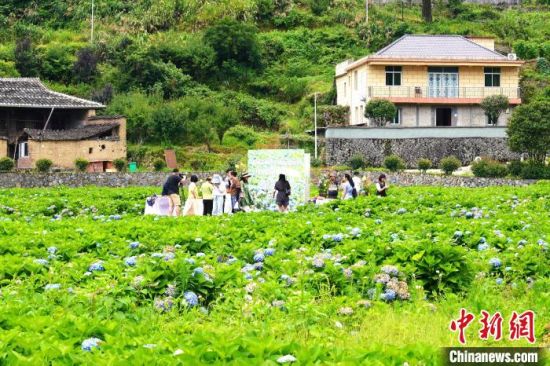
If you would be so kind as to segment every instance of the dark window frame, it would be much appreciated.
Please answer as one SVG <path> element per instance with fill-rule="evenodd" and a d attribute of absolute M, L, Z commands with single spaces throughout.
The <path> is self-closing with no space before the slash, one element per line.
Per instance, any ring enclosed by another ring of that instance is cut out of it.
<path fill-rule="evenodd" d="M 385 69 L 385 80 L 386 86 L 401 86 L 402 78 L 402 67 L 400 66 L 386 66 Z"/>
<path fill-rule="evenodd" d="M 485 87 L 500 87 L 501 75 L 501 68 L 499 67 L 484 67 L 484 81 Z"/>

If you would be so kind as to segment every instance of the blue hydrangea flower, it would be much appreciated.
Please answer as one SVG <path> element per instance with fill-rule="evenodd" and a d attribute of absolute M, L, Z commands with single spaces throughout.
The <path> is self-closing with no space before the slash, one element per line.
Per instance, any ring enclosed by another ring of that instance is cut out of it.
<path fill-rule="evenodd" d="M 255 269 L 254 265 L 250 264 L 246 263 L 248 264 L 246 264 L 241 268 L 241 272 L 245 273 L 248 272 L 253 271 Z"/>
<path fill-rule="evenodd" d="M 495 268 L 496 268 L 500 267 L 502 263 L 501 263 L 500 259 L 496 258 L 492 258 L 489 260 L 489 264 L 490 264 Z"/>
<path fill-rule="evenodd" d="M 110 214 L 109 219 L 114 220 L 120 220 L 122 219 L 121 215 L 115 214 L 117 215 L 111 215 Z"/>
<path fill-rule="evenodd" d="M 505 271 L 511 271 L 512 269 L 512 267 L 508 266 L 506 268 L 505 266 Z"/>
<path fill-rule="evenodd" d="M 384 301 L 390 302 L 396 299 L 396 295 L 395 291 L 390 289 L 386 289 L 385 292 L 380 295 L 380 298 Z"/>
<path fill-rule="evenodd" d="M 469 211 L 465 213 L 465 217 L 468 219 L 470 219 L 474 217 L 474 214 L 471 212 Z"/>
<path fill-rule="evenodd" d="M 461 231 L 457 231 L 459 230 L 455 231 L 454 236 L 453 234 L 453 238 L 457 239 L 463 237 L 463 232 Z"/>
<path fill-rule="evenodd" d="M 480 237 L 479 242 L 480 243 L 486 243 L 486 238 L 484 237 Z"/>
<path fill-rule="evenodd" d="M 398 208 L 397 214 L 401 215 L 406 213 L 408 211 L 404 208 L 400 208 L 399 210 Z"/>
<path fill-rule="evenodd" d="M 376 219 L 375 222 L 377 224 L 381 224 L 382 222 L 382 220 L 380 219 Z"/>
<path fill-rule="evenodd" d="M 35 259 L 33 262 L 37 264 L 43 265 L 45 265 L 43 266 L 48 265 L 49 262 L 45 259 L 39 258 L 41 259 Z"/>
<path fill-rule="evenodd" d="M 229 256 L 227 262 L 225 263 L 230 264 L 232 264 L 236 262 L 237 260 L 238 259 L 232 256 Z"/>
<path fill-rule="evenodd" d="M 343 239 L 343 234 L 339 233 L 337 234 L 336 234 L 332 236 L 332 240 L 335 242 L 341 242 Z"/>
<path fill-rule="evenodd" d="M 265 258 L 264 254 L 262 253 L 256 253 L 253 258 L 254 262 L 263 262 Z"/>
<path fill-rule="evenodd" d="M 198 274 L 199 275 L 203 275 L 204 273 L 204 269 L 202 267 L 198 267 L 194 269 L 192 273 L 192 276 L 194 276 Z"/>
<path fill-rule="evenodd" d="M 47 250 L 49 254 L 54 255 L 57 251 L 57 247 L 53 246 L 49 247 L 48 246 Z"/>
<path fill-rule="evenodd" d="M 129 248 L 131 249 L 135 249 L 139 247 L 140 245 L 140 243 L 136 241 L 132 242 L 129 243 Z"/>
<path fill-rule="evenodd" d="M 361 229 L 360 229 L 356 227 L 357 228 L 352 228 L 350 232 L 353 237 L 357 237 L 360 236 L 361 232 Z"/>
<path fill-rule="evenodd" d="M 175 297 L 177 290 L 176 285 L 174 284 L 168 284 L 166 289 L 165 292 L 166 296 L 173 297 Z"/>
<path fill-rule="evenodd" d="M 246 274 L 245 272 L 244 278 L 248 280 L 250 280 L 254 277 L 249 273 L 247 272 Z"/>
<path fill-rule="evenodd" d="M 188 306 L 193 307 L 197 305 L 198 305 L 198 299 L 197 295 L 193 292 L 192 291 L 188 291 L 184 293 L 184 299 Z"/>
<path fill-rule="evenodd" d="M 317 268 L 323 268 L 325 265 L 323 258 L 317 257 L 312 260 L 312 265 Z"/>
<path fill-rule="evenodd" d="M 268 248 L 264 250 L 264 255 L 267 256 L 273 256 L 275 252 L 275 249 L 273 248 Z"/>
<path fill-rule="evenodd" d="M 503 279 L 501 278 L 496 278 L 495 282 L 496 282 L 497 285 L 502 285 L 503 283 Z"/>
<path fill-rule="evenodd" d="M 195 264 L 195 260 L 192 258 L 186 258 L 185 261 L 187 263 L 193 265 Z"/>
<path fill-rule="evenodd" d="M 132 256 L 124 259 L 125 266 L 126 265 L 132 267 L 136 265 L 137 261 L 137 257 L 136 256 Z"/>
<path fill-rule="evenodd" d="M 198 258 L 205 257 L 205 253 L 201 252 L 197 252 L 195 256 Z"/>
<path fill-rule="evenodd" d="M 376 294 L 376 289 L 374 288 L 370 288 L 372 289 L 367 290 L 367 295 L 369 299 L 373 299 L 374 298 Z"/>
<path fill-rule="evenodd" d="M 483 251 L 489 249 L 489 245 L 486 243 L 482 243 L 478 245 L 478 251 Z"/>
<path fill-rule="evenodd" d="M 53 283 L 55 284 L 47 284 L 44 289 L 47 291 L 51 290 L 55 290 L 60 289 L 61 285 L 57 283 Z"/>
<path fill-rule="evenodd" d="M 322 238 L 323 238 L 323 240 L 327 241 L 331 239 L 333 237 L 329 234 L 324 234 Z"/>
<path fill-rule="evenodd" d="M 102 261 L 98 261 L 89 266 L 88 270 L 89 272 L 100 271 L 104 271 L 105 269 L 103 265 Z"/>
<path fill-rule="evenodd" d="M 283 274 L 280 276 L 280 280 L 284 281 L 288 281 L 290 278 L 291 277 L 285 274 Z"/>
<path fill-rule="evenodd" d="M 81 349 L 85 351 L 90 351 L 95 348 L 99 348 L 99 344 L 103 341 L 102 340 L 98 338 L 93 337 L 83 341 L 81 345 Z"/>
<path fill-rule="evenodd" d="M 168 297 L 164 299 L 156 299 L 154 303 L 155 308 L 162 311 L 168 311 L 172 308 L 173 304 L 173 299 L 170 297 Z"/>
<path fill-rule="evenodd" d="M 254 269 L 259 270 L 257 271 L 261 271 L 263 268 L 263 262 L 256 262 L 258 263 L 254 263 Z"/>

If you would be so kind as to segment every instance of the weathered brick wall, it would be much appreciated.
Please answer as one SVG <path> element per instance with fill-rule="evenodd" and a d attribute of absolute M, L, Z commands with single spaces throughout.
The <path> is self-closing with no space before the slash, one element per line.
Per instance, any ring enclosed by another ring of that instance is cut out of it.
<path fill-rule="evenodd" d="M 125 141 L 121 140 L 117 141 L 105 140 L 98 140 L 66 141 L 43 141 L 29 140 L 29 156 L 33 159 L 33 164 L 39 159 L 51 159 L 56 167 L 69 168 L 74 168 L 74 163 L 77 158 L 83 158 L 90 161 L 111 161 L 115 159 L 122 159 L 126 158 L 126 146 Z"/>
<path fill-rule="evenodd" d="M 416 168 L 418 159 L 425 158 L 430 159 L 436 167 L 442 158 L 453 155 L 460 159 L 464 165 L 468 165 L 478 156 L 485 156 L 500 160 L 508 160 L 519 159 L 519 154 L 510 152 L 505 138 L 473 138 L 421 138 L 399 139 L 346 139 L 330 138 L 326 139 L 326 147 L 327 165 L 346 165 L 352 156 L 361 155 L 372 166 L 382 166 L 385 157 L 391 154 L 396 154 L 403 158 L 409 168 Z"/>
<path fill-rule="evenodd" d="M 66 172 L 52 173 L 18 172 L 0 173 L 0 188 L 5 188 L 24 187 L 22 188 L 60 186 L 79 187 L 92 185 L 110 187 L 143 186 L 152 186 L 160 188 L 170 173 L 160 172 L 130 173 L 78 173 Z M 441 186 L 478 187 L 506 185 L 521 186 L 534 183 L 534 180 L 516 180 L 501 178 L 497 179 L 453 176 L 441 176 L 386 172 L 390 183 L 395 185 L 408 186 L 424 185 Z M 329 171 L 323 171 L 312 174 L 311 181 L 314 184 L 318 182 L 319 175 L 328 175 Z M 370 179 L 375 182 L 381 172 L 366 172 Z M 215 173 L 196 173 L 201 181 Z"/>

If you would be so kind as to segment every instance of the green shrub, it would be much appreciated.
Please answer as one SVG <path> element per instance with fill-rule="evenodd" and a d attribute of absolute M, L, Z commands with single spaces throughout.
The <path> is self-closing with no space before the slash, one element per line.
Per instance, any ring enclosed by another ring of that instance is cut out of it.
<path fill-rule="evenodd" d="M 53 162 L 49 159 L 40 159 L 36 161 L 35 166 L 36 164 L 36 169 L 40 172 L 48 172 L 52 166 L 53 164 Z"/>
<path fill-rule="evenodd" d="M 15 163 L 14 160 L 8 157 L 4 157 L 0 159 L 0 171 L 10 171 L 15 167 Z"/>
<path fill-rule="evenodd" d="M 508 171 L 509 174 L 517 177 L 521 175 L 521 172 L 523 167 L 523 163 L 519 160 L 513 160 L 511 161 L 510 161 L 507 167 Z"/>
<path fill-rule="evenodd" d="M 126 170 L 127 164 L 125 160 L 123 159 L 116 159 L 112 162 L 115 167 L 117 171 L 122 172 Z"/>
<path fill-rule="evenodd" d="M 386 168 L 393 172 L 397 171 L 402 170 L 405 168 L 405 164 L 403 160 L 398 156 L 394 154 L 391 155 L 387 157 L 386 157 L 383 164 L 385 168 Z"/>
<path fill-rule="evenodd" d="M 89 164 L 89 161 L 85 159 L 81 158 L 79 158 L 75 160 L 75 166 L 77 170 L 81 172 L 85 172 L 86 171 Z"/>
<path fill-rule="evenodd" d="M 453 156 L 449 156 L 442 159 L 440 163 L 440 168 L 446 175 L 450 175 L 462 165 L 460 160 Z"/>
<path fill-rule="evenodd" d="M 155 171 L 162 171 L 166 166 L 165 160 L 161 159 L 158 159 L 154 161 L 153 166 Z"/>
<path fill-rule="evenodd" d="M 238 125 L 231 128 L 225 132 L 223 139 L 223 144 L 227 146 L 238 146 L 251 147 L 259 140 L 259 136 L 252 128 L 242 125 Z"/>
<path fill-rule="evenodd" d="M 357 154 L 353 156 L 352 156 L 349 162 L 350 167 L 354 170 L 356 170 L 364 168 L 368 165 L 367 164 L 363 156 L 358 154 Z"/>
<path fill-rule="evenodd" d="M 311 167 L 316 167 L 314 168 L 321 167 L 323 165 L 323 161 L 321 159 L 317 158 L 312 158 L 311 161 Z"/>
<path fill-rule="evenodd" d="M 483 159 L 473 163 L 471 168 L 473 173 L 476 177 L 487 177 L 492 178 L 505 177 L 508 173 L 507 169 L 505 165 L 493 160 L 487 159 Z"/>
<path fill-rule="evenodd" d="M 451 245 L 447 243 L 435 243 L 431 241 L 428 242 L 418 243 L 412 246 L 408 244 L 399 246 L 396 250 L 396 259 L 405 268 L 407 272 L 415 274 L 416 280 L 422 283 L 425 290 L 432 296 L 446 292 L 459 293 L 466 291 L 473 279 L 474 275 L 474 269 L 467 255 L 468 253 L 464 247 Z"/>
<path fill-rule="evenodd" d="M 418 169 L 425 173 L 426 171 L 432 167 L 432 163 L 431 160 L 427 159 L 420 159 L 417 164 L 418 164 Z"/>
<path fill-rule="evenodd" d="M 526 179 L 550 179 L 550 167 L 543 164 L 536 162 L 530 161 L 523 165 L 520 175 L 521 178 Z"/>

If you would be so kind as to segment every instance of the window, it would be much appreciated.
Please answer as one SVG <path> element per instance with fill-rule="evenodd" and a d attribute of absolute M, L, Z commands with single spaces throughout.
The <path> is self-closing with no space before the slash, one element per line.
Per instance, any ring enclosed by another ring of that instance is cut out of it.
<path fill-rule="evenodd" d="M 362 104 L 360 107 L 360 115 L 359 119 L 361 123 L 363 122 L 364 114 L 364 107 Z"/>
<path fill-rule="evenodd" d="M 442 97 L 446 98 L 451 97 L 458 97 L 459 83 L 458 67 L 428 67 L 428 95 L 431 97 Z"/>
<path fill-rule="evenodd" d="M 396 114 L 393 120 L 391 122 L 390 120 L 390 125 L 396 126 L 401 124 L 402 113 L 402 109 L 401 108 L 397 108 L 396 110 Z"/>
<path fill-rule="evenodd" d="M 389 86 L 400 86 L 401 84 L 401 79 L 402 67 L 400 66 L 387 66 L 385 67 L 386 79 L 386 85 Z"/>
<path fill-rule="evenodd" d="M 485 80 L 485 87 L 500 87 L 500 68 L 498 67 L 486 67 L 484 68 Z"/>
<path fill-rule="evenodd" d="M 344 82 L 343 87 L 343 94 L 345 98 L 347 95 L 347 84 L 348 83 Z"/>
<path fill-rule="evenodd" d="M 19 158 L 24 158 L 29 156 L 28 143 L 29 142 L 21 142 L 19 145 Z"/>
<path fill-rule="evenodd" d="M 359 107 L 356 106 L 355 109 L 355 122 L 356 124 L 360 123 L 359 114 Z"/>
<path fill-rule="evenodd" d="M 355 71 L 354 74 L 354 89 L 357 90 L 358 88 L 358 71 Z"/>
<path fill-rule="evenodd" d="M 93 149 L 91 146 L 89 149 L 89 154 L 92 154 L 93 153 Z"/>

